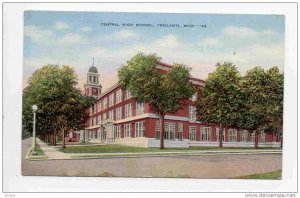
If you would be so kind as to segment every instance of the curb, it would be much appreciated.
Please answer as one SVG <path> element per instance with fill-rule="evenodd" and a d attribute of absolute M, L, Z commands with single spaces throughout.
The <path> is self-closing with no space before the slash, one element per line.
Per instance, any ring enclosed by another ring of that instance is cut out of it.
<path fill-rule="evenodd" d="M 32 151 L 33 147 L 30 147 L 30 148 L 25 157 L 27 161 L 28 160 L 32 161 L 41 160 L 47 160 L 47 156 L 45 155 L 40 155 L 34 156 L 30 155 L 31 151 Z"/>
<path fill-rule="evenodd" d="M 135 158 L 156 157 L 166 157 L 187 156 L 203 156 L 224 155 L 245 155 L 266 154 L 282 154 L 282 151 L 275 151 L 277 152 L 271 151 L 264 151 L 262 152 L 221 152 L 191 153 L 175 153 L 159 154 L 155 153 L 147 154 L 119 154 L 121 153 L 115 154 L 105 154 L 107 155 L 99 154 L 90 155 L 82 154 L 75 155 L 70 154 L 70 158 L 55 158 L 37 159 L 33 159 L 36 160 L 75 160 L 96 159 L 102 159 L 123 158 Z"/>

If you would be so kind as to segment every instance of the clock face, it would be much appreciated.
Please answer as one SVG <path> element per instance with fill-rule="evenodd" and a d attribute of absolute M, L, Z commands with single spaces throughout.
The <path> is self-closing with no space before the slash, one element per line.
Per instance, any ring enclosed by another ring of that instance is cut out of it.
<path fill-rule="evenodd" d="M 92 88 L 92 94 L 98 94 L 98 90 L 96 88 Z"/>

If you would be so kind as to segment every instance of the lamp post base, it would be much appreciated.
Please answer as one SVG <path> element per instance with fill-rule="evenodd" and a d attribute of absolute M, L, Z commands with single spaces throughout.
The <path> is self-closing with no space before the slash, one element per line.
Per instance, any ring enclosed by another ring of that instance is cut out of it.
<path fill-rule="evenodd" d="M 32 150 L 32 154 L 31 152 L 32 155 L 37 155 L 37 154 L 36 150 Z"/>

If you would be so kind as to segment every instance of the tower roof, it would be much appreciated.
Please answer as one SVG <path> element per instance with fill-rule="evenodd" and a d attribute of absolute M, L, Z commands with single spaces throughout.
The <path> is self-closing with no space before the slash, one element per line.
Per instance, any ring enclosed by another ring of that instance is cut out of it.
<path fill-rule="evenodd" d="M 94 66 L 92 66 L 90 67 L 88 72 L 97 73 L 98 73 L 98 71 L 96 67 Z"/>
<path fill-rule="evenodd" d="M 88 72 L 94 73 L 98 73 L 98 71 L 96 67 L 94 65 L 94 59 L 93 57 L 93 62 L 91 67 L 90 67 Z"/>

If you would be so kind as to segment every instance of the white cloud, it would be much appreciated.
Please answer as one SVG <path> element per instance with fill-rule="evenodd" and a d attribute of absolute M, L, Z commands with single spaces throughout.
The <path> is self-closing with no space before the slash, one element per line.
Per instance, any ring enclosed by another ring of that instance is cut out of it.
<path fill-rule="evenodd" d="M 246 27 L 230 26 L 225 28 L 224 27 L 223 32 L 226 34 L 231 36 L 244 37 L 242 38 L 249 37 L 254 37 L 258 35 L 258 34 L 259 33 L 254 30 L 250 28 Z"/>
<path fill-rule="evenodd" d="M 82 43 L 83 41 L 83 40 L 79 34 L 73 33 L 69 33 L 65 35 L 58 40 L 59 44 L 64 45 L 79 43 Z"/>
<path fill-rule="evenodd" d="M 49 30 L 43 30 L 36 27 L 37 26 L 29 25 L 31 26 L 26 26 L 24 27 L 24 31 L 25 37 L 27 37 L 35 43 L 40 44 L 46 44 L 52 41 L 52 40 L 54 36 L 53 32 Z"/>
<path fill-rule="evenodd" d="M 220 43 L 219 39 L 211 37 L 208 37 L 204 39 L 200 42 L 200 45 L 207 46 L 216 46 L 221 44 L 221 41 Z"/>
<path fill-rule="evenodd" d="M 154 46 L 166 48 L 174 48 L 179 47 L 181 43 L 180 39 L 176 36 L 172 35 L 167 35 L 159 39 L 154 42 L 153 43 Z"/>
<path fill-rule="evenodd" d="M 84 26 L 86 27 L 82 27 L 81 30 L 81 31 L 85 32 L 89 32 L 92 31 L 92 28 L 88 26 Z"/>
<path fill-rule="evenodd" d="M 69 25 L 68 24 L 64 22 L 57 21 L 53 24 L 53 28 L 58 30 L 62 30 L 70 28 L 69 27 Z"/>
<path fill-rule="evenodd" d="M 122 30 L 120 31 L 119 31 L 111 35 L 111 39 L 115 40 L 119 40 L 134 39 L 139 38 L 139 34 L 137 32 L 126 30 Z"/>

